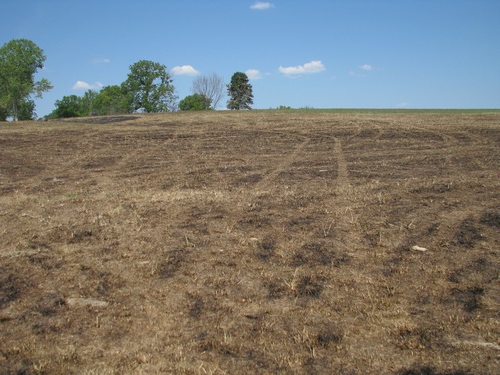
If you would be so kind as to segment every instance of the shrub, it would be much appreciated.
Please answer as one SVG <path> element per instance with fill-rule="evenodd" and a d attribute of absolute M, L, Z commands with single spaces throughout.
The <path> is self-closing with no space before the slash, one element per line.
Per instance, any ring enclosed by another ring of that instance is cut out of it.
<path fill-rule="evenodd" d="M 193 110 L 209 110 L 211 102 L 208 98 L 203 95 L 197 94 L 192 95 L 188 96 L 179 102 L 179 106 L 180 110 L 184 111 Z"/>

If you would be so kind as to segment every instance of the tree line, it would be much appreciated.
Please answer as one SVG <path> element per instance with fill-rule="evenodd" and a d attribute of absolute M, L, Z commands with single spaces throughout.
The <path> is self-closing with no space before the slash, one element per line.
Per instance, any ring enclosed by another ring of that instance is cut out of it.
<path fill-rule="evenodd" d="M 179 110 L 212 110 L 217 108 L 224 95 L 225 88 L 229 97 L 227 108 L 233 110 L 251 109 L 253 102 L 253 91 L 247 75 L 241 72 L 234 73 L 229 84 L 225 85 L 223 79 L 215 74 L 196 77 L 193 82 L 192 94 L 178 102 L 172 78 L 164 64 L 147 60 L 141 60 L 131 65 L 126 81 L 118 85 L 105 86 L 100 91 L 88 90 L 82 96 L 72 95 L 66 96 L 55 102 L 55 110 L 45 118 L 53 119 L 85 116 L 123 114 L 139 112 L 167 112 Z M 36 82 L 34 78 L 38 70 L 42 69 L 46 58 L 42 50 L 34 42 L 24 39 L 17 39 L 4 44 L 0 49 L 0 121 L 5 121 L 9 118 L 15 120 L 30 120 L 36 118 L 34 98 L 41 98 L 43 93 L 54 88 L 46 78 Z"/>
<path fill-rule="evenodd" d="M 165 66 L 159 63 L 145 60 L 141 60 L 130 66 L 130 71 L 126 80 L 120 85 L 105 86 L 99 91 L 89 90 L 81 97 L 74 95 L 65 96 L 55 102 L 55 110 L 47 117 L 52 118 L 61 118 L 97 115 L 106 115 L 132 113 L 137 111 L 146 112 L 167 112 L 175 109 L 175 103 L 177 98 L 174 93 L 174 86 Z"/>

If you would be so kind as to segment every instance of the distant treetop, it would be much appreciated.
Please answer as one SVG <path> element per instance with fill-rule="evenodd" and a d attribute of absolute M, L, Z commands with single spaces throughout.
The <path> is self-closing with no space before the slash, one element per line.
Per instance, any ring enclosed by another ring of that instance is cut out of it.
<path fill-rule="evenodd" d="M 228 93 L 230 98 L 227 104 L 227 108 L 233 110 L 241 110 L 246 109 L 250 110 L 253 103 L 253 97 L 252 86 L 249 82 L 248 76 L 244 73 L 240 72 L 235 72 L 232 77 L 230 84 L 227 85 Z"/>

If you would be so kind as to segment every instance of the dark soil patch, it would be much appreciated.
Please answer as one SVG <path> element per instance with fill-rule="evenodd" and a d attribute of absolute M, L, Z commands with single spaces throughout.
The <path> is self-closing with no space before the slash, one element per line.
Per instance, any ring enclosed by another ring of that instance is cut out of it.
<path fill-rule="evenodd" d="M 292 257 L 290 264 L 291 266 L 296 267 L 302 266 L 306 264 L 312 266 L 317 265 L 337 267 L 349 263 L 350 257 L 346 254 L 340 253 L 334 250 L 331 245 L 324 242 L 313 242 L 305 244 L 302 248 L 297 250 Z"/>
<path fill-rule="evenodd" d="M 281 298 L 286 295 L 287 291 L 287 287 L 284 283 L 283 281 L 279 280 L 280 281 L 272 280 L 267 282 L 266 281 L 265 285 L 267 289 L 267 297 L 270 299 L 277 299 Z"/>
<path fill-rule="evenodd" d="M 462 247 L 468 248 L 472 248 L 475 244 L 483 238 L 479 230 L 475 225 L 473 218 L 468 218 L 461 223 L 459 230 L 456 236 L 456 240 L 458 244 Z"/>
<path fill-rule="evenodd" d="M 12 272 L 5 268 L 0 266 L 0 309 L 4 308 L 11 302 L 17 299 L 20 295 L 25 286 L 23 281 L 19 277 L 18 275 Z"/>
<path fill-rule="evenodd" d="M 305 275 L 300 277 L 295 287 L 295 291 L 298 296 L 303 297 L 309 297 L 318 298 L 321 294 L 324 288 L 324 278 L 320 276 Z"/>
<path fill-rule="evenodd" d="M 325 323 L 320 329 L 316 336 L 316 341 L 319 346 L 327 348 L 332 344 L 338 344 L 342 341 L 344 334 L 343 330 L 335 323 Z"/>
<path fill-rule="evenodd" d="M 64 297 L 60 294 L 52 291 L 53 292 L 48 292 L 42 295 L 39 299 L 37 303 L 37 309 L 41 314 L 45 316 L 54 315 L 58 311 L 61 306 L 65 305 L 65 301 Z"/>
<path fill-rule="evenodd" d="M 188 253 L 186 249 L 177 248 L 168 251 L 158 265 L 158 271 L 159 275 L 163 278 L 169 278 L 173 277 L 176 273 L 184 264 L 187 258 Z"/>
<path fill-rule="evenodd" d="M 498 228 L 500 228 L 500 209 L 498 208 L 492 208 L 484 211 L 480 219 L 480 223 L 483 224 L 493 227 Z"/>
<path fill-rule="evenodd" d="M 263 261 L 267 261 L 273 256 L 276 246 L 276 240 L 271 238 L 265 238 L 258 246 L 256 252 L 257 257 Z"/>
<path fill-rule="evenodd" d="M 481 297 L 484 293 L 484 289 L 480 287 L 473 287 L 465 290 L 457 289 L 452 289 L 452 294 L 456 301 L 463 306 L 464 311 L 471 313 L 480 308 L 481 304 L 480 303 Z"/>
<path fill-rule="evenodd" d="M 82 118 L 62 120 L 63 121 L 68 121 L 80 123 L 101 124 L 107 124 L 120 122 L 134 120 L 141 118 L 138 116 L 105 116 L 103 117 L 94 117 Z"/>
<path fill-rule="evenodd" d="M 205 303 L 203 297 L 196 293 L 188 293 L 187 295 L 188 309 L 188 313 L 190 317 L 197 319 L 199 319 L 203 313 L 205 309 Z"/>
<path fill-rule="evenodd" d="M 446 371 L 442 372 L 437 370 L 432 367 L 424 366 L 420 367 L 417 367 L 409 369 L 404 369 L 397 372 L 396 375 L 472 375 L 472 373 L 465 371 L 457 370 L 459 371 Z"/>

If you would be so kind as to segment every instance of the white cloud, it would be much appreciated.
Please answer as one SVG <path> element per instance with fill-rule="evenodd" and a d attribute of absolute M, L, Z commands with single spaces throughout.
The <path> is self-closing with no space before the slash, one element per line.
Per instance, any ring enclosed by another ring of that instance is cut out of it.
<path fill-rule="evenodd" d="M 75 90 L 85 90 L 90 89 L 90 85 L 87 83 L 83 81 L 78 81 L 73 85 L 72 89 Z"/>
<path fill-rule="evenodd" d="M 294 75 L 307 74 L 320 73 L 326 69 L 323 63 L 319 60 L 314 60 L 299 66 L 284 67 L 280 66 L 279 69 L 280 72 L 286 75 Z"/>
<path fill-rule="evenodd" d="M 184 65 L 182 66 L 176 66 L 171 69 L 171 73 L 174 75 L 181 75 L 194 76 L 199 74 L 199 73 L 195 68 L 190 65 Z"/>
<path fill-rule="evenodd" d="M 359 67 L 361 70 L 370 71 L 373 69 L 371 65 L 367 64 L 363 64 L 365 65 L 362 65 Z"/>
<path fill-rule="evenodd" d="M 274 4 L 267 2 L 256 1 L 253 5 L 250 6 L 250 9 L 255 10 L 267 10 L 274 7 Z"/>
<path fill-rule="evenodd" d="M 111 62 L 111 60 L 107 58 L 97 58 L 95 59 L 91 60 L 92 64 L 97 65 L 110 64 Z"/>
<path fill-rule="evenodd" d="M 262 78 L 262 75 L 260 71 L 255 69 L 250 69 L 246 71 L 245 70 L 245 74 L 249 77 L 247 78 L 254 80 L 258 80 Z"/>
<path fill-rule="evenodd" d="M 84 81 L 78 81 L 73 85 L 72 89 L 75 90 L 90 90 L 101 89 L 104 85 L 100 82 L 96 82 L 92 84 L 90 84 Z"/>

